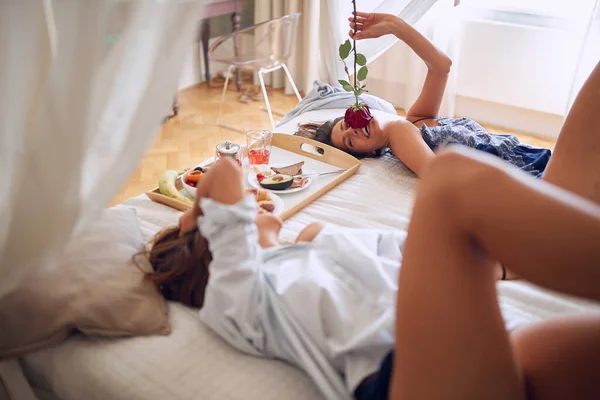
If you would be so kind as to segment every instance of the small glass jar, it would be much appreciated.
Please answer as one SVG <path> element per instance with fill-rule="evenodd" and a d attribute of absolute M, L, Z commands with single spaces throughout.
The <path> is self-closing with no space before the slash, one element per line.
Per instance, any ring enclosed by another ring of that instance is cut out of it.
<path fill-rule="evenodd" d="M 223 157 L 230 157 L 234 158 L 240 167 L 242 167 L 243 157 L 244 159 L 243 150 L 240 145 L 233 143 L 229 140 L 228 140 L 223 143 L 217 145 L 216 148 L 215 161 L 217 161 Z"/>

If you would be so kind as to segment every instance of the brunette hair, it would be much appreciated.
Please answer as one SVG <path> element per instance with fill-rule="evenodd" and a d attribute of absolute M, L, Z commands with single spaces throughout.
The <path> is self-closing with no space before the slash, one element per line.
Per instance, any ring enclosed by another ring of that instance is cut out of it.
<path fill-rule="evenodd" d="M 298 130 L 294 135 L 318 141 L 327 145 L 332 145 L 331 138 L 333 126 L 344 117 L 339 117 L 332 120 L 325 122 L 306 122 L 298 124 Z"/>
<path fill-rule="evenodd" d="M 154 272 L 146 274 L 146 278 L 153 282 L 166 299 L 180 302 L 186 305 L 199 308 L 203 306 L 205 291 L 209 276 L 209 265 L 212 260 L 212 255 L 209 249 L 208 242 L 197 228 L 180 236 L 180 227 L 174 226 L 163 230 L 156 235 L 149 248 L 144 253 L 152 266 Z"/>
<path fill-rule="evenodd" d="M 314 140 L 330 146 L 333 146 L 331 138 L 333 127 L 345 117 L 339 117 L 325 122 L 306 122 L 298 124 L 298 129 L 294 134 L 294 135 Z M 346 152 L 357 158 L 372 157 L 379 157 L 384 153 L 385 149 L 377 149 L 374 154 L 366 154 L 351 152 L 346 150 Z"/>

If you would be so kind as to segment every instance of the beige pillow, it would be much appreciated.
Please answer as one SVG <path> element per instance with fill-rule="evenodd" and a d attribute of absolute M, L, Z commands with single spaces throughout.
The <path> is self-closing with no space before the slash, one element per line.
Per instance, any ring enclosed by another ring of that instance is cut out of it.
<path fill-rule="evenodd" d="M 17 356 L 59 343 L 64 340 L 75 330 L 91 335 L 114 336 L 126 336 L 160 334 L 170 334 L 170 328 L 164 299 L 152 283 L 144 278 L 143 272 L 133 263 L 132 258 L 144 245 L 135 211 L 130 208 L 120 206 L 104 210 L 99 219 L 70 242 L 59 265 L 51 270 L 38 270 L 23 279 L 15 290 L 0 299 L 0 359 Z M 150 270 L 151 266 L 144 257 L 136 257 L 143 270 Z"/>

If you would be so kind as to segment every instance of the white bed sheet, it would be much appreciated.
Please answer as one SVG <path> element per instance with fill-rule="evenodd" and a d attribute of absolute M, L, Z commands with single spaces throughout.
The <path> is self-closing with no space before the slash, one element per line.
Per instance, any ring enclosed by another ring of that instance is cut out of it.
<path fill-rule="evenodd" d="M 284 363 L 246 356 L 235 351 L 200 323 L 196 310 L 173 303 L 168 306 L 174 333 L 167 337 L 142 337 L 126 339 L 102 339 L 77 336 L 56 347 L 32 354 L 22 359 L 23 369 L 35 388 L 46 393 L 51 392 L 61 400 L 98 399 L 148 400 L 179 399 L 314 399 L 319 397 L 315 387 L 303 373 Z M 282 232 L 282 239 L 291 241 L 306 224 L 316 221 L 335 223 L 343 226 L 406 229 L 411 213 L 416 181 L 415 176 L 393 157 L 385 156 L 378 159 L 367 159 L 354 177 L 341 184 L 287 221 Z M 580 311 L 597 307 L 588 302 L 554 294 L 522 282 L 503 282 L 498 285 L 502 311 L 509 329 L 556 315 Z M 162 227 L 176 223 L 179 212 L 150 201 L 144 196 L 138 196 L 123 203 L 136 208 L 143 234 L 148 240 Z M 329 110 L 305 113 L 301 120 L 322 120 L 342 115 L 344 110 Z M 298 119 L 278 128 L 279 132 L 294 133 Z"/>

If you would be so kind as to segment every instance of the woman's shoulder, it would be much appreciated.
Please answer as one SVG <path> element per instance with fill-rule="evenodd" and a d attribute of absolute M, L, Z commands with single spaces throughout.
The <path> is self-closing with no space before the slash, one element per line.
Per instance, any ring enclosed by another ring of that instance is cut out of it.
<path fill-rule="evenodd" d="M 388 125 L 390 129 L 396 132 L 416 129 L 420 129 L 417 127 L 412 123 L 404 118 L 401 117 L 400 119 L 396 119 L 387 121 L 387 125 Z"/>

